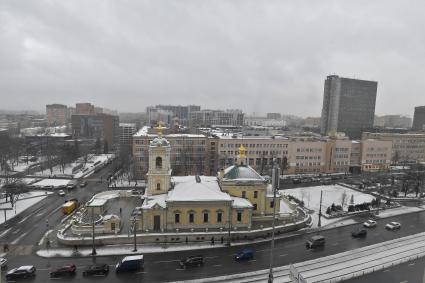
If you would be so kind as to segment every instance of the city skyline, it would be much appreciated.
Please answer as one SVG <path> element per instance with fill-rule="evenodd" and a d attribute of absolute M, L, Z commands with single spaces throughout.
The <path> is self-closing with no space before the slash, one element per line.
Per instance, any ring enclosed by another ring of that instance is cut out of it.
<path fill-rule="evenodd" d="M 160 1 L 121 5 L 104 1 L 87 6 L 80 2 L 47 4 L 46 2 L 35 1 L 26 3 L 6 2 L 1 3 L 3 27 L 0 31 L 0 37 L 5 44 L 1 47 L 1 72 L 4 79 L 0 86 L 0 92 L 4 98 L 1 108 L 41 110 L 46 103 L 58 102 L 69 105 L 76 101 L 92 101 L 107 108 L 117 109 L 121 112 L 139 112 L 149 105 L 162 104 L 196 104 L 210 109 L 240 108 L 245 112 L 276 112 L 303 116 L 320 116 L 323 81 L 327 75 L 334 74 L 344 77 L 378 81 L 380 86 L 377 96 L 376 114 L 380 115 L 401 113 L 413 116 L 414 107 L 423 104 L 420 99 L 424 84 L 420 75 L 424 65 L 419 55 L 422 20 L 419 10 L 410 5 L 399 7 L 396 2 L 360 2 L 343 4 L 333 1 L 291 4 L 280 2 L 240 3 L 209 2 L 203 4 L 192 2 L 170 4 Z M 403 100 L 393 104 L 402 94 Z M 345 25 L 338 24 L 343 18 Z"/>

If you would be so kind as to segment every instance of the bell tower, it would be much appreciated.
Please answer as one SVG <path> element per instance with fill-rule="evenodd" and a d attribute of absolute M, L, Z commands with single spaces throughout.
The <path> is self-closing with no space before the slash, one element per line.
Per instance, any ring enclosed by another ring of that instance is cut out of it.
<path fill-rule="evenodd" d="M 168 192 L 170 188 L 171 184 L 171 175 L 170 156 L 171 148 L 168 140 L 163 137 L 162 133 L 163 127 L 158 126 L 158 137 L 151 141 L 149 147 L 149 167 L 147 175 L 148 182 L 147 191 L 147 195 L 153 195 L 164 194 Z"/>

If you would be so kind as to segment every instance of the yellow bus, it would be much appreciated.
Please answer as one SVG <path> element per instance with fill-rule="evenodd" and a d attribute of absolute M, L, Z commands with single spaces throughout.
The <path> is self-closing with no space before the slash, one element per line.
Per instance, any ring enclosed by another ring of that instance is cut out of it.
<path fill-rule="evenodd" d="M 73 212 L 77 207 L 77 202 L 75 201 L 70 201 L 66 202 L 66 203 L 62 205 L 62 210 L 63 214 L 67 215 Z"/>

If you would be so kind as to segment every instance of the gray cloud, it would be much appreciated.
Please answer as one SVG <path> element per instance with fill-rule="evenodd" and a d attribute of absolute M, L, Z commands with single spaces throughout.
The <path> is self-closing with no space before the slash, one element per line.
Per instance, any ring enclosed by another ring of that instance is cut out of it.
<path fill-rule="evenodd" d="M 241 108 L 248 112 L 277 112 L 307 116 L 320 116 L 324 78 L 330 73 L 378 81 L 377 114 L 398 113 L 413 114 L 413 106 L 425 103 L 423 92 L 425 85 L 423 78 L 425 62 L 424 50 L 425 37 L 422 30 L 425 20 L 421 13 L 425 5 L 422 1 L 412 1 L 407 5 L 397 1 L 382 0 L 378 1 L 269 1 L 204 1 L 194 0 L 168 1 L 162 0 L 140 1 L 11 1 L 0 1 L 0 84 L 1 108 L 22 109 L 43 109 L 45 104 L 57 102 L 71 105 L 79 101 L 87 101 L 106 107 L 123 111 L 143 111 L 147 105 L 160 103 L 181 104 L 199 104 L 204 108 Z"/>

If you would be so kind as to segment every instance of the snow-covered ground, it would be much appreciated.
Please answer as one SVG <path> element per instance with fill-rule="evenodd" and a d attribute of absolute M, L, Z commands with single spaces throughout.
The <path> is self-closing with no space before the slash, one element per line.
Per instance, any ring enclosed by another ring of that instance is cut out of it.
<path fill-rule="evenodd" d="M 42 171 L 35 173 L 36 175 L 45 177 L 62 176 L 66 176 L 70 178 L 80 178 L 88 174 L 94 170 L 97 166 L 101 166 L 107 162 L 110 159 L 114 158 L 114 154 L 102 154 L 98 155 L 90 155 L 85 165 L 83 158 L 80 158 L 74 162 L 70 163 L 65 166 L 64 170 L 62 170 L 62 166 L 58 165 L 52 168 L 51 172 L 49 168 Z M 81 164 L 84 164 L 81 168 L 73 173 L 74 168 L 75 168 Z"/>
<path fill-rule="evenodd" d="M 39 188 L 43 188 L 49 186 L 54 187 L 52 188 L 57 188 L 65 186 L 71 182 L 70 180 L 64 179 L 42 179 L 42 180 L 35 183 L 33 185 Z"/>
<path fill-rule="evenodd" d="M 338 205 L 342 205 L 342 197 L 345 191 L 344 211 L 345 209 L 345 212 L 352 199 L 354 204 L 361 204 L 365 202 L 370 202 L 375 198 L 371 195 L 363 193 L 338 185 L 328 185 L 326 186 L 322 186 L 304 187 L 292 189 L 281 190 L 280 193 L 287 196 L 290 195 L 304 202 L 305 207 L 314 211 L 312 216 L 313 222 L 313 227 L 317 226 L 321 192 L 323 192 L 322 209 L 322 215 L 325 213 L 327 208 L 333 204 Z M 331 219 L 329 220 L 322 217 L 321 221 L 322 226 L 334 223 L 335 222 L 341 221 L 341 219 Z"/>
<path fill-rule="evenodd" d="M 35 192 L 30 192 L 23 194 L 22 194 L 21 198 L 17 200 L 15 207 L 14 207 L 10 210 L 6 210 L 6 219 L 8 220 L 13 218 L 30 207 L 34 205 L 42 200 L 47 197 L 51 193 L 43 191 L 33 191 Z M 11 207 L 10 203 L 3 203 L 4 199 L 0 199 L 0 208 L 11 208 Z M 4 213 L 0 213 L 0 224 L 4 223 L 5 219 L 4 217 Z"/>

